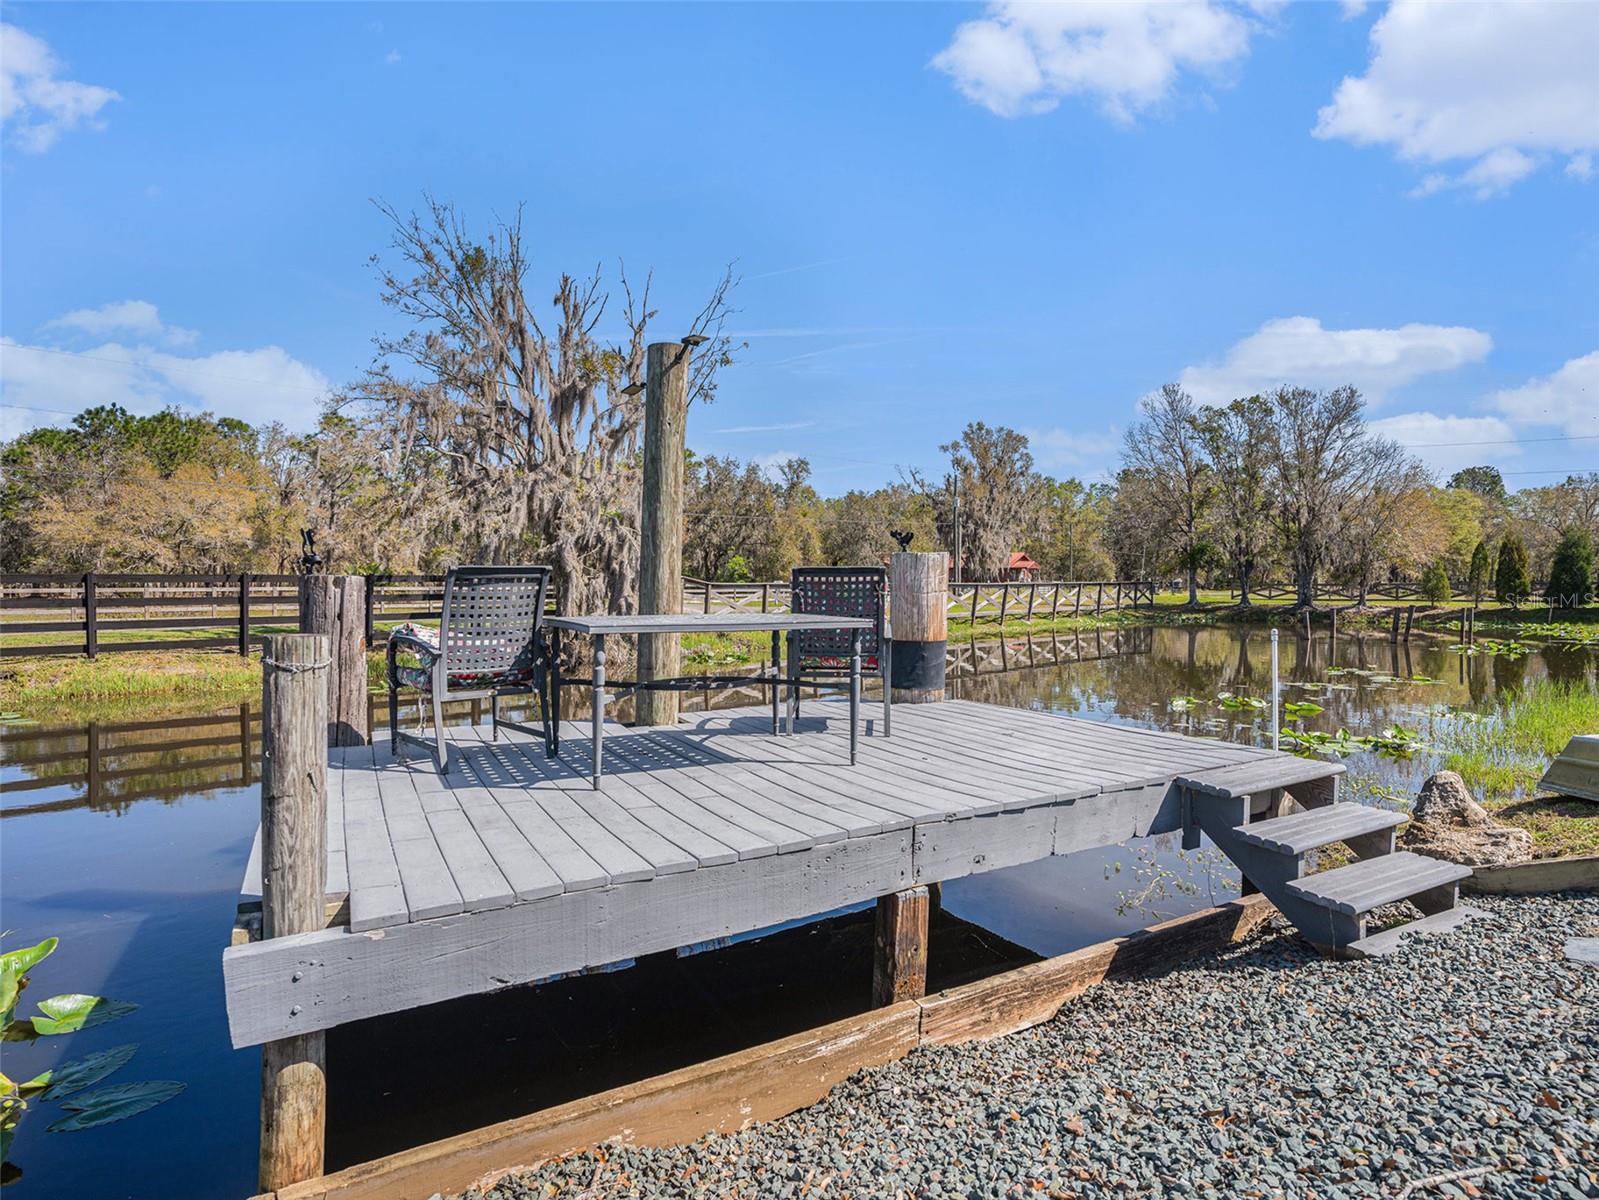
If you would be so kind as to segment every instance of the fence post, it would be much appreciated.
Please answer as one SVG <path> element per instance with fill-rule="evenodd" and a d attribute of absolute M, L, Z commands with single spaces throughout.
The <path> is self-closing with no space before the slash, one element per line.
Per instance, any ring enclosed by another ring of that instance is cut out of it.
<path fill-rule="evenodd" d="M 1031 623 L 1036 600 L 1037 582 L 1032 582 L 1030 586 L 1026 620 Z"/>
<path fill-rule="evenodd" d="M 97 581 L 95 571 L 86 572 L 83 578 L 85 621 L 85 654 L 91 660 L 97 659 Z"/>
<path fill-rule="evenodd" d="M 647 346 L 643 433 L 643 462 L 639 588 L 640 614 L 674 614 L 681 611 L 685 437 L 689 360 L 693 347 L 679 342 L 657 342 Z M 637 679 L 642 683 L 678 676 L 680 669 L 680 638 L 674 634 L 649 634 L 638 636 Z M 634 695 L 635 726 L 675 725 L 679 711 L 678 692 L 644 689 Z"/>
<path fill-rule="evenodd" d="M 768 610 L 770 583 L 764 581 L 761 585 L 761 610 L 762 614 L 766 614 Z"/>
<path fill-rule="evenodd" d="M 1001 582 L 1001 600 L 998 620 L 1001 627 L 1003 626 L 1007 612 L 1010 587 L 1009 582 Z"/>
<path fill-rule="evenodd" d="M 360 576 L 307 575 L 299 580 L 299 626 L 301 633 L 327 635 L 331 649 L 331 668 L 327 677 L 327 745 L 334 746 L 366 745 L 370 739 L 370 710 L 368 702 L 367 662 L 364 635 L 365 584 Z"/>
<path fill-rule="evenodd" d="M 1102 581 L 1097 583 L 1097 587 L 1095 603 L 1095 612 L 1096 616 L 1102 612 L 1104 593 L 1104 584 Z"/>
<path fill-rule="evenodd" d="M 328 687 L 332 643 L 326 635 L 269 636 L 263 657 L 262 878 L 263 937 L 268 939 L 318 931 L 325 928 Z M 326 1107 L 325 1034 L 319 1031 L 282 1038 L 262 1046 L 262 1089 L 259 1187 L 269 1193 L 322 1174 Z"/>
<path fill-rule="evenodd" d="M 247 658 L 249 653 L 250 607 L 250 573 L 244 572 L 239 575 L 238 596 L 238 612 L 237 651 L 240 656 Z"/>

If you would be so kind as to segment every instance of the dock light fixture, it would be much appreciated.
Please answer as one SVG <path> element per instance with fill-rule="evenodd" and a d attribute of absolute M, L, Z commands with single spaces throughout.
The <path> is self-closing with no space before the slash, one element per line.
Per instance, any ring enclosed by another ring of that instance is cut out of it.
<path fill-rule="evenodd" d="M 634 381 L 621 389 L 623 395 L 630 397 L 635 396 L 644 391 L 646 386 L 644 382 L 640 381 Z"/>
<path fill-rule="evenodd" d="M 706 335 L 700 334 L 691 334 L 683 336 L 680 340 L 686 347 L 695 348 L 707 342 L 709 339 Z"/>

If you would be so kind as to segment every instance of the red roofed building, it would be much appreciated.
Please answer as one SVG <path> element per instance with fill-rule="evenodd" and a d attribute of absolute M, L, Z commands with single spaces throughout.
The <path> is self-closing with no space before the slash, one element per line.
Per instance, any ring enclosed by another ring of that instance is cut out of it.
<path fill-rule="evenodd" d="M 1036 579 L 1040 570 L 1039 564 L 1022 552 L 1014 552 L 1010 555 L 1007 572 L 1007 578 L 1014 581 L 1031 581 Z"/>

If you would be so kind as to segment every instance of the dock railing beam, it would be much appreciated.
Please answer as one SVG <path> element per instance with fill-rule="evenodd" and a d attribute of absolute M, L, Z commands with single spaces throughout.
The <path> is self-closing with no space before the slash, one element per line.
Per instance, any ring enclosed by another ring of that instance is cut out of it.
<path fill-rule="evenodd" d="M 327 716 L 326 745 L 338 747 L 369 744 L 371 729 L 366 645 L 368 588 L 365 576 L 307 575 L 299 580 L 299 632 L 328 637 L 331 647 L 331 663 L 327 675 Z"/>
<path fill-rule="evenodd" d="M 895 552 L 890 559 L 890 621 L 891 643 L 890 672 L 894 703 L 917 704 L 944 701 L 945 688 L 950 561 L 946 552 Z"/>
<path fill-rule="evenodd" d="M 262 762 L 262 937 L 267 939 L 320 931 L 325 927 L 328 689 L 332 660 L 330 639 L 325 635 L 293 634 L 268 637 L 263 657 Z M 267 1193 L 317 1176 L 323 1171 L 326 1103 L 325 1036 L 320 1030 L 263 1044 L 259 1187 Z"/>
<path fill-rule="evenodd" d="M 677 342 L 651 343 L 647 348 L 641 524 L 639 610 L 641 614 L 671 614 L 680 611 L 682 597 L 683 483 L 689 346 Z M 641 682 L 678 676 L 681 649 L 677 634 L 651 634 L 638 636 L 637 677 Z M 679 693 L 644 689 L 634 695 L 636 726 L 675 725 L 679 711 Z M 705 611 L 710 612 L 711 583 L 705 582 Z"/>

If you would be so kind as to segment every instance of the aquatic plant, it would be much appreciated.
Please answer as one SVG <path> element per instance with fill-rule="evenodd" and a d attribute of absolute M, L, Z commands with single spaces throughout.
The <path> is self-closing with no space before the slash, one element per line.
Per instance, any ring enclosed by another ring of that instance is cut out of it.
<path fill-rule="evenodd" d="M 1282 709 L 1284 716 L 1291 720 L 1297 720 L 1307 717 L 1316 715 L 1324 711 L 1323 706 L 1307 701 L 1288 701 L 1283 704 Z"/>
<path fill-rule="evenodd" d="M 59 1065 L 24 1081 L 14 1081 L 0 1071 L 0 1178 L 10 1183 L 22 1172 L 7 1160 L 18 1126 L 31 1104 L 46 1100 L 57 1102 L 66 1114 L 47 1127 L 49 1132 L 73 1132 L 112 1123 L 155 1107 L 184 1090 L 184 1084 L 174 1081 L 149 1081 L 106 1086 L 85 1092 L 125 1065 L 137 1051 L 136 1045 L 128 1044 L 107 1049 Z M 138 1005 L 75 992 L 53 996 L 37 1002 L 38 1015 L 18 1018 L 16 1009 L 29 980 L 29 972 L 58 948 L 58 938 L 50 937 L 31 947 L 0 953 L 0 1041 L 23 1042 L 72 1033 L 107 1023 L 135 1011 Z"/>
<path fill-rule="evenodd" d="M 1518 658 L 1532 653 L 1535 647 L 1527 643 L 1512 639 L 1508 640 L 1482 639 L 1472 643 L 1457 643 L 1448 647 L 1453 651 L 1469 656 L 1481 654 L 1498 657 Z"/>
<path fill-rule="evenodd" d="M 1301 730 L 1285 727 L 1279 730 L 1280 742 L 1294 753 L 1307 757 L 1320 753 L 1343 756 L 1360 751 L 1373 752 L 1388 758 L 1408 758 L 1429 746 L 1417 733 L 1391 724 L 1377 735 L 1352 735 L 1342 726 L 1334 733 Z"/>
<path fill-rule="evenodd" d="M 1261 698 L 1237 695 L 1230 692 L 1222 692 L 1217 694 L 1214 703 L 1219 707 L 1227 711 L 1260 710 L 1267 707 L 1267 701 Z"/>
<path fill-rule="evenodd" d="M 1187 711 L 1203 702 L 1199 698 L 1191 695 L 1172 697 L 1168 704 L 1169 711 L 1178 712 Z"/>

